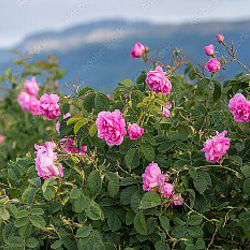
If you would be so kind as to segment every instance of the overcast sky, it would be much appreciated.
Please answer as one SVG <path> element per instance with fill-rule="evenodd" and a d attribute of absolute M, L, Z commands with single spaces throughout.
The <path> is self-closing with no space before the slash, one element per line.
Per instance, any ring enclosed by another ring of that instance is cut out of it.
<path fill-rule="evenodd" d="M 10 47 L 21 41 L 27 34 L 44 30 L 60 29 L 80 23 L 85 23 L 95 20 L 117 18 L 124 18 L 132 20 L 143 20 L 161 23 L 199 22 L 203 22 L 207 20 L 235 20 L 250 19 L 250 0 L 0 0 L 0 48 L 6 47 Z"/>

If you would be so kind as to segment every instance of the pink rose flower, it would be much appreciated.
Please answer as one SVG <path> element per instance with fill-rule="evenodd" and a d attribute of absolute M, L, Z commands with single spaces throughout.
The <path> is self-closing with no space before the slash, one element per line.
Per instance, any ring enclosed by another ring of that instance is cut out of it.
<path fill-rule="evenodd" d="M 209 139 L 207 139 L 202 150 L 205 154 L 206 159 L 207 161 L 212 163 L 219 162 L 222 158 L 222 157 L 229 149 L 230 145 L 230 141 L 231 139 L 224 136 L 227 134 L 227 131 L 222 131 L 224 132 L 220 133 L 217 131 L 216 132 L 216 136 L 213 137 Z"/>
<path fill-rule="evenodd" d="M 181 194 L 180 193 L 176 193 L 172 195 L 170 204 L 173 205 L 178 206 L 183 204 L 184 200 L 181 196 Z"/>
<path fill-rule="evenodd" d="M 171 113 L 169 109 L 162 107 L 162 116 L 166 118 L 167 118 L 171 117 Z"/>
<path fill-rule="evenodd" d="M 111 94 L 107 94 L 108 99 L 111 99 Z"/>
<path fill-rule="evenodd" d="M 130 54 L 131 58 L 138 58 L 142 57 L 145 51 L 145 47 L 139 42 L 137 43 L 136 43 L 134 47 L 133 47 L 131 52 Z"/>
<path fill-rule="evenodd" d="M 136 140 L 140 138 L 144 132 L 144 129 L 140 127 L 136 124 L 130 124 L 128 127 L 128 133 L 130 140 Z"/>
<path fill-rule="evenodd" d="M 206 68 L 208 72 L 213 73 L 217 73 L 221 68 L 221 64 L 217 58 L 211 58 L 207 63 L 205 67 Z"/>
<path fill-rule="evenodd" d="M 0 135 L 0 144 L 2 144 L 4 140 L 4 136 Z"/>
<path fill-rule="evenodd" d="M 23 110 L 24 110 L 28 111 L 29 109 L 29 105 L 30 95 L 28 93 L 21 91 L 23 92 L 20 92 L 17 99 L 19 104 Z"/>
<path fill-rule="evenodd" d="M 59 120 L 56 124 L 56 130 L 59 136 L 60 132 L 60 123 Z M 67 119 L 67 118 L 72 116 L 70 115 L 72 114 L 68 113 L 64 115 L 63 114 L 63 119 Z"/>
<path fill-rule="evenodd" d="M 217 34 L 217 41 L 220 43 L 224 43 L 225 37 L 221 34 Z"/>
<path fill-rule="evenodd" d="M 63 151 L 65 153 L 74 153 L 78 154 L 79 152 L 79 151 L 75 142 L 75 139 L 69 138 L 65 138 L 61 140 Z M 85 155 L 85 153 L 87 150 L 87 146 L 81 146 L 80 149 L 80 154 Z"/>
<path fill-rule="evenodd" d="M 56 120 L 60 115 L 60 107 L 58 103 L 59 102 L 59 98 L 58 95 L 54 94 L 49 94 L 51 95 L 45 94 L 41 96 L 40 100 L 40 104 L 39 108 L 41 113 L 46 119 L 51 120 Z"/>
<path fill-rule="evenodd" d="M 168 101 L 166 104 L 166 108 L 169 109 L 171 109 L 173 104 L 172 103 Z"/>
<path fill-rule="evenodd" d="M 162 174 L 160 169 L 157 163 L 152 162 L 146 167 L 145 172 L 142 176 L 143 180 L 143 189 L 144 191 L 148 191 L 155 187 L 160 187 L 164 184 L 167 177 L 167 175 Z"/>
<path fill-rule="evenodd" d="M 171 90 L 172 86 L 171 82 L 167 79 L 166 75 L 162 68 L 159 66 L 153 71 L 149 71 L 147 74 L 146 82 L 149 87 L 149 89 L 157 94 L 161 92 L 165 95 L 169 94 Z"/>
<path fill-rule="evenodd" d="M 236 93 L 232 99 L 230 99 L 229 104 L 228 106 L 230 110 L 234 117 L 234 120 L 241 123 L 245 123 L 250 121 L 250 102 L 245 99 L 244 95 L 240 94 L 242 93 Z"/>
<path fill-rule="evenodd" d="M 206 55 L 210 56 L 214 55 L 214 45 L 212 44 L 205 46 L 204 50 L 205 50 Z"/>
<path fill-rule="evenodd" d="M 172 184 L 168 183 L 164 183 L 158 191 L 159 192 L 165 195 L 163 196 L 166 198 L 170 198 L 170 197 L 172 194 L 174 188 Z"/>
<path fill-rule="evenodd" d="M 104 111 L 100 112 L 96 121 L 96 125 L 98 130 L 98 137 L 104 139 L 109 146 L 118 145 L 120 145 L 123 141 L 126 134 L 126 124 L 124 119 L 123 119 L 121 114 L 119 110 L 116 110 L 112 112 L 112 113 L 108 111 L 108 112 Z"/>
<path fill-rule="evenodd" d="M 40 103 L 35 96 L 30 96 L 30 98 L 28 104 L 28 110 L 32 115 L 37 116 L 41 114 L 39 108 Z"/>
<path fill-rule="evenodd" d="M 57 160 L 57 154 L 58 153 L 54 152 L 56 148 L 57 147 L 55 143 L 51 142 L 45 142 L 44 146 L 36 145 L 35 144 L 36 154 L 36 162 L 35 162 L 37 173 L 38 171 L 38 176 L 39 176 L 44 179 L 50 178 L 54 176 L 64 177 L 62 176 L 64 176 L 62 164 L 56 162 Z"/>
<path fill-rule="evenodd" d="M 39 91 L 39 88 L 37 83 L 35 77 L 34 77 L 30 80 L 27 79 L 24 84 L 24 88 L 29 95 L 34 96 L 36 97 Z"/>

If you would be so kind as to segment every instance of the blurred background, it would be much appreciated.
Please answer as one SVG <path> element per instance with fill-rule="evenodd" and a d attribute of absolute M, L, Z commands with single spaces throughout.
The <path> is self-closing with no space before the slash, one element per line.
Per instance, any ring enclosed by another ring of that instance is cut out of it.
<path fill-rule="evenodd" d="M 130 51 L 134 44 L 139 41 L 150 48 L 153 53 L 158 50 L 160 60 L 167 62 L 171 59 L 171 51 L 175 48 L 182 50 L 192 61 L 197 60 L 202 64 L 208 60 L 203 51 L 204 46 L 214 42 L 218 51 L 220 46 L 216 41 L 216 34 L 221 33 L 225 35 L 227 41 L 233 40 L 239 56 L 244 63 L 250 66 L 250 0 L 177 0 L 173 1 L 165 0 L 43 0 L 0 0 L 0 75 L 8 67 L 16 67 L 10 62 L 17 57 L 10 51 L 17 50 L 27 55 L 29 61 L 42 59 L 49 55 L 57 57 L 61 67 L 67 70 L 66 76 L 60 83 L 61 90 L 65 92 L 67 88 L 65 82 L 72 84 L 75 82 L 80 85 L 83 81 L 89 86 L 107 92 L 114 88 L 120 80 L 129 77 L 134 80 L 146 66 L 141 60 L 130 59 Z M 238 69 L 235 65 L 225 73 L 221 72 L 221 77 L 233 75 Z"/>

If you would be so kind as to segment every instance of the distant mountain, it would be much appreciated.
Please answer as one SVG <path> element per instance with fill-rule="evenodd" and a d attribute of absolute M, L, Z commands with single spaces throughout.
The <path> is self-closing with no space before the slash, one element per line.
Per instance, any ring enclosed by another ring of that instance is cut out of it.
<path fill-rule="evenodd" d="M 22 51 L 36 52 L 39 53 L 34 59 L 42 58 L 48 54 L 52 54 L 57 57 L 61 67 L 67 70 L 68 72 L 64 80 L 60 83 L 63 91 L 67 90 L 63 82 L 73 83 L 77 75 L 81 81 L 84 80 L 88 86 L 102 90 L 107 92 L 115 87 L 119 81 L 126 77 L 135 78 L 145 66 L 142 61 L 131 59 L 129 54 L 132 47 L 135 43 L 139 41 L 151 48 L 153 52 L 160 48 L 159 56 L 162 61 L 170 59 L 172 49 L 177 48 L 181 49 L 189 58 L 204 62 L 208 59 L 204 54 L 203 50 L 204 46 L 214 42 L 217 48 L 222 51 L 216 43 L 216 34 L 221 33 L 225 35 L 228 40 L 234 40 L 235 45 L 239 51 L 239 56 L 244 63 L 250 65 L 250 21 L 234 22 L 217 22 L 203 23 L 191 22 L 187 24 L 175 25 L 159 25 L 143 22 L 131 22 L 123 20 L 109 20 L 107 21 L 101 21 L 80 25 L 66 29 L 62 31 L 51 31 L 34 34 L 29 36 L 18 46 L 15 49 Z M 10 62 L 13 57 L 8 51 L 0 50 L 0 72 L 10 65 Z M 227 76 L 230 76 L 240 69 L 234 66 L 227 71 Z"/>

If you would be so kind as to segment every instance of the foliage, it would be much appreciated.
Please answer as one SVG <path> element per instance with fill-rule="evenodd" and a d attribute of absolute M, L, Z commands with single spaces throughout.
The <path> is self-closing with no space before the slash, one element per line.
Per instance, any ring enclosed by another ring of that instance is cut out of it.
<path fill-rule="evenodd" d="M 58 157 L 64 168 L 64 177 L 41 180 L 37 175 L 34 159 L 30 154 L 11 162 L 0 171 L 7 174 L 1 181 L 0 206 L 0 221 L 1 225 L 0 246 L 7 249 L 107 249 L 143 250 L 184 249 L 248 249 L 250 244 L 250 227 L 249 196 L 250 192 L 249 133 L 249 124 L 235 123 L 228 107 L 229 98 L 237 92 L 248 94 L 250 74 L 239 74 L 233 79 L 222 83 L 213 77 L 209 78 L 198 72 L 194 66 L 188 65 L 184 75 L 171 75 L 169 78 L 173 86 L 171 94 L 167 96 L 150 92 L 145 83 L 145 72 L 134 82 L 128 79 L 122 81 L 114 91 L 111 98 L 90 88 L 78 89 L 73 97 L 61 96 L 61 124 L 60 137 L 54 140 L 60 145 L 60 139 L 67 137 L 76 138 L 78 147 L 88 144 L 88 150 L 85 155 L 64 153 L 59 147 Z M 120 146 L 107 146 L 105 142 L 98 138 L 95 122 L 100 111 L 107 110 L 112 111 L 119 108 L 127 124 L 138 123 L 145 131 L 139 140 L 129 140 L 128 134 Z M 163 173 L 168 173 L 178 192 L 185 199 L 182 206 L 170 206 L 163 197 L 155 191 L 144 192 L 142 188 L 142 176 L 147 165 L 153 161 L 158 163 Z M 206 139 L 217 131 L 227 130 L 231 141 L 231 148 L 219 164 L 211 164 L 205 161 L 204 153 L 200 151 Z M 37 122 L 27 125 L 41 132 L 34 138 L 28 138 L 30 144 L 49 137 L 52 122 L 46 122 L 40 117 Z M 172 116 L 168 118 L 161 117 L 161 107 L 169 100 L 173 103 Z M 17 139 L 10 137 L 1 150 Z M 72 118 L 63 120 L 63 115 L 70 111 Z M 15 126 L 19 131 L 21 120 L 13 117 L 16 121 Z M 18 157 L 21 152 L 14 152 Z M 8 132 L 12 137 L 14 132 Z"/>

